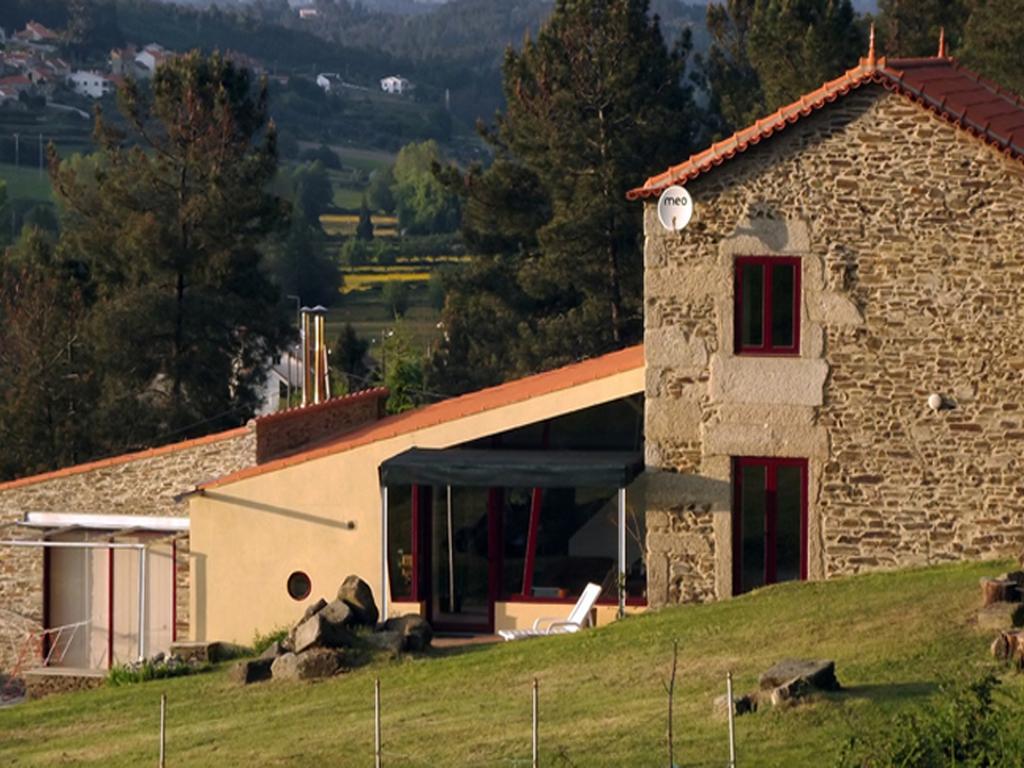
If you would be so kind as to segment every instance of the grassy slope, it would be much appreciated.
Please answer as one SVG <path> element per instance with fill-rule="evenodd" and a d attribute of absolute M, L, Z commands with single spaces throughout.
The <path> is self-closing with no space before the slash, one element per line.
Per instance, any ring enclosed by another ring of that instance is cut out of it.
<path fill-rule="evenodd" d="M 45 173 L 40 174 L 38 168 L 2 163 L 0 167 L 0 179 L 6 183 L 6 193 L 8 201 L 19 199 L 43 202 L 52 200 L 52 192 L 49 178 Z"/>
<path fill-rule="evenodd" d="M 738 719 L 738 755 L 746 766 L 828 766 L 850 730 L 883 729 L 895 712 L 925 701 L 945 678 L 986 666 L 988 636 L 971 628 L 980 576 L 1005 570 L 1005 563 L 948 566 L 820 583 L 788 584 L 723 603 L 666 610 L 579 635 L 473 649 L 442 658 L 413 659 L 365 668 L 327 682 L 312 685 L 269 683 L 244 689 L 233 687 L 222 673 L 58 697 L 0 712 L 0 765 L 137 765 L 155 759 L 158 702 L 161 691 L 169 695 L 168 758 L 172 765 L 301 765 L 365 766 L 372 761 L 372 680 L 378 674 L 383 686 L 385 746 L 393 766 L 490 766 L 529 757 L 530 681 L 537 676 L 541 686 L 542 763 L 549 765 L 628 766 L 664 764 L 664 688 L 674 638 L 680 645 L 675 758 L 680 766 L 726 764 L 726 726 L 711 716 L 711 699 L 723 690 L 725 672 L 733 669 L 740 692 L 755 686 L 757 674 L 781 656 L 833 657 L 846 692 L 787 711 L 766 711 Z"/>

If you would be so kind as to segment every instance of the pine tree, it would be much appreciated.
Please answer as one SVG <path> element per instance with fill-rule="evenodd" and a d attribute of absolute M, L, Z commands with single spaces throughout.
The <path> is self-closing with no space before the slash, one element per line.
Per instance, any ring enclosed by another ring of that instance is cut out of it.
<path fill-rule="evenodd" d="M 100 407 L 111 430 L 110 443 L 119 446 L 202 433 L 241 423 L 253 413 L 266 364 L 284 344 L 290 332 L 288 312 L 264 271 L 264 246 L 286 221 L 287 204 L 265 192 L 276 172 L 275 130 L 268 120 L 265 84 L 256 90 L 248 74 L 216 54 L 206 58 L 194 52 L 159 68 L 146 92 L 130 81 L 119 93 L 124 132 L 98 114 L 95 132 L 99 150 L 89 162 L 61 159 L 51 147 L 52 178 L 63 214 L 60 252 L 63 259 L 79 263 L 88 276 L 89 313 L 88 334 L 104 384 Z"/>
<path fill-rule="evenodd" d="M 499 157 L 492 167 L 449 182 L 459 189 L 464 199 L 463 231 L 469 245 L 487 251 L 481 262 L 449 284 L 444 320 L 448 338 L 434 362 L 436 385 L 463 390 L 491 379 L 551 366 L 637 342 L 641 335 L 641 207 L 626 200 L 624 192 L 690 149 L 698 123 L 690 92 L 682 85 L 690 38 L 668 50 L 657 21 L 648 15 L 648 0 L 560 0 L 534 40 L 527 39 L 520 52 L 508 51 L 503 68 L 507 109 L 485 135 Z"/>
<path fill-rule="evenodd" d="M 365 196 L 364 195 L 359 214 L 359 219 L 355 231 L 356 238 L 366 241 L 372 240 L 374 236 L 374 228 L 370 211 L 369 210 Z"/>
<path fill-rule="evenodd" d="M 1024 97 L 1024 17 L 1019 0 L 977 0 L 965 26 L 962 59 L 969 66 L 1020 96 Z"/>
<path fill-rule="evenodd" d="M 944 30 L 948 50 L 953 51 L 960 47 L 973 0 L 880 0 L 878 18 L 879 50 L 891 57 L 933 56 L 937 51 L 940 30 Z"/>

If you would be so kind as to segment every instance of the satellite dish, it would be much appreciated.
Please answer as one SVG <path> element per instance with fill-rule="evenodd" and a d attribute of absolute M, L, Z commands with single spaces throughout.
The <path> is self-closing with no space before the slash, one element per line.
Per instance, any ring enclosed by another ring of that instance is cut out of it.
<path fill-rule="evenodd" d="M 680 231 L 687 226 L 693 216 L 693 201 L 686 189 L 680 186 L 675 185 L 669 187 L 662 192 L 658 202 L 658 218 L 663 227 L 670 231 Z"/>

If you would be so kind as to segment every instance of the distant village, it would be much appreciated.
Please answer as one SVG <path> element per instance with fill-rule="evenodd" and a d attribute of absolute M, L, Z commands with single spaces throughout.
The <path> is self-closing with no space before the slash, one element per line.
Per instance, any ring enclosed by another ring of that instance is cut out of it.
<path fill-rule="evenodd" d="M 141 81 L 151 78 L 159 65 L 180 54 L 154 42 L 139 47 L 132 45 L 110 50 L 105 66 L 86 69 L 74 68 L 60 54 L 61 33 L 35 21 L 29 21 L 22 30 L 9 35 L 0 27 L 0 37 L 0 106 L 16 103 L 30 97 L 40 98 L 47 102 L 53 101 L 62 90 L 90 99 L 100 99 L 114 92 L 127 76 Z M 259 60 L 240 52 L 226 51 L 226 58 L 258 75 L 267 75 L 282 84 L 287 84 L 289 78 L 284 75 L 271 75 Z M 379 85 L 382 92 L 401 96 L 408 93 L 414 88 L 410 81 L 398 75 L 390 75 L 380 78 Z M 344 82 L 336 73 L 319 73 L 316 84 L 329 94 L 343 87 L 367 90 L 363 87 Z"/>

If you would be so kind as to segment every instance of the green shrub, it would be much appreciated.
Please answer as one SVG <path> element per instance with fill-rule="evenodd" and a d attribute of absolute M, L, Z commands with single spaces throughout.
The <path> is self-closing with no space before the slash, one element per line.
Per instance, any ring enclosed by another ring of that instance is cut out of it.
<path fill-rule="evenodd" d="M 938 700 L 923 707 L 919 711 L 898 716 L 886 733 L 851 737 L 838 762 L 838 768 L 938 768 L 948 766 L 967 768 L 1024 768 L 1024 696 L 999 689 L 999 680 L 992 673 L 975 680 L 942 686 Z"/>
<path fill-rule="evenodd" d="M 113 686 L 120 686 L 144 682 L 151 680 L 170 678 L 194 674 L 211 670 L 214 666 L 208 662 L 189 663 L 173 660 L 156 662 L 148 659 L 142 662 L 123 665 L 115 665 L 108 671 L 107 682 Z"/>
<path fill-rule="evenodd" d="M 258 632 L 255 633 L 251 644 L 252 649 L 255 655 L 261 654 L 274 643 L 283 641 L 287 635 L 289 631 L 287 627 L 281 627 L 272 630 L 266 634 L 262 634 Z"/>

